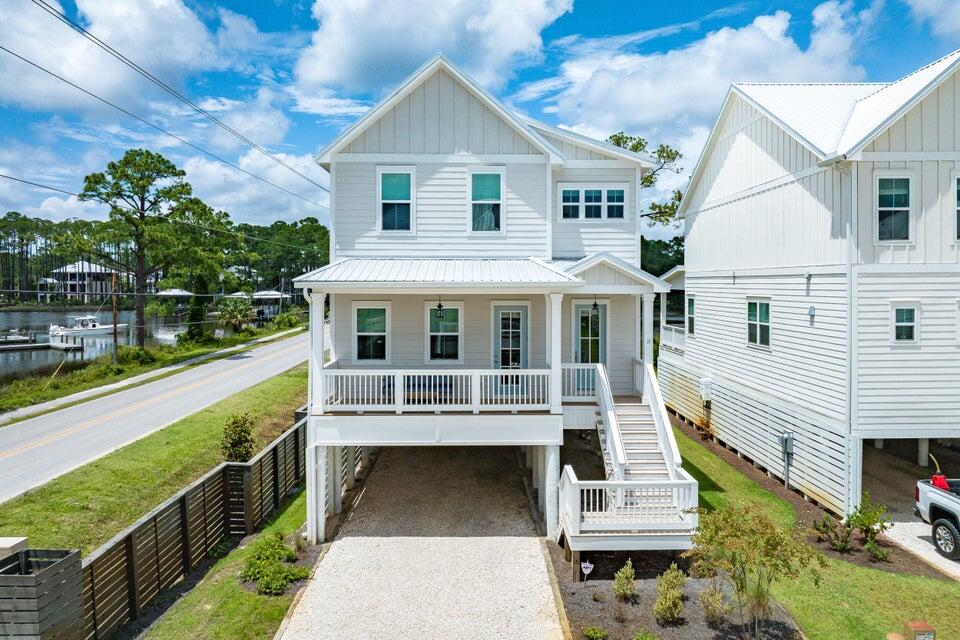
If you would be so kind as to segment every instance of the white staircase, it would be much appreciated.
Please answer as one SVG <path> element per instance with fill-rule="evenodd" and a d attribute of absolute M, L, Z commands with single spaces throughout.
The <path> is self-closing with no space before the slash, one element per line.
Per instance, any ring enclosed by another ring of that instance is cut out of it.
<path fill-rule="evenodd" d="M 624 480 L 671 480 L 670 474 L 667 468 L 657 430 L 650 406 L 642 403 L 639 398 L 615 398 L 615 411 L 618 421 L 622 444 L 627 463 L 624 476 Z"/>

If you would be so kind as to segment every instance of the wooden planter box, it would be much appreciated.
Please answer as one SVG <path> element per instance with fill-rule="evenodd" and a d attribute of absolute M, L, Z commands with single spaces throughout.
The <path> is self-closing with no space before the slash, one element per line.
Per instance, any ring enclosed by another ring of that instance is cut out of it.
<path fill-rule="evenodd" d="M 52 640 L 71 640 L 78 636 L 83 615 L 80 551 L 27 549 L 0 559 L 0 637 Z"/>

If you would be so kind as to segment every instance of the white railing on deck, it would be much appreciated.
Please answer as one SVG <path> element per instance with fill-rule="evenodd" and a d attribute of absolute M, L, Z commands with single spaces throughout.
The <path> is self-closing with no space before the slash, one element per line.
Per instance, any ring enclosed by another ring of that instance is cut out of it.
<path fill-rule="evenodd" d="M 596 400 L 596 365 L 591 363 L 563 363 L 561 367 L 562 389 L 562 402 L 591 402 Z"/>
<path fill-rule="evenodd" d="M 682 353 L 685 349 L 685 344 L 686 332 L 684 327 L 673 326 L 669 325 L 662 325 L 660 333 L 660 344 L 661 348 L 667 348 Z"/>
<path fill-rule="evenodd" d="M 670 531 L 691 532 L 697 527 L 697 481 L 681 469 L 679 477 L 675 480 L 625 481 L 610 480 L 600 481 L 580 481 L 569 465 L 564 468 L 559 485 L 560 519 L 565 532 L 571 535 L 597 533 Z"/>
<path fill-rule="evenodd" d="M 550 370 L 518 369 L 514 370 L 492 369 L 425 370 L 323 369 L 325 397 L 320 411 L 392 411 L 396 413 L 425 412 L 538 411 L 550 409 Z"/>
<path fill-rule="evenodd" d="M 682 471 L 681 466 L 682 461 L 669 417 L 666 410 L 655 372 L 651 364 L 645 364 L 645 371 L 643 392 L 642 396 L 645 403 L 649 405 L 656 427 L 662 453 L 667 467 L 672 477 L 676 477 L 677 471 Z"/>

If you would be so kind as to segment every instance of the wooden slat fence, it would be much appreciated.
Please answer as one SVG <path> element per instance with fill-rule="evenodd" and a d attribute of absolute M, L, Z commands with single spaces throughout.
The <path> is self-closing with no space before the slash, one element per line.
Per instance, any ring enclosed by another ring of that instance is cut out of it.
<path fill-rule="evenodd" d="M 247 463 L 222 463 L 150 512 L 82 560 L 82 590 L 84 617 L 80 639 L 99 640 L 107 637 L 134 619 L 164 590 L 172 586 L 196 569 L 225 536 L 242 536 L 251 534 L 282 506 L 286 497 L 304 481 L 306 422 L 302 419 Z"/>

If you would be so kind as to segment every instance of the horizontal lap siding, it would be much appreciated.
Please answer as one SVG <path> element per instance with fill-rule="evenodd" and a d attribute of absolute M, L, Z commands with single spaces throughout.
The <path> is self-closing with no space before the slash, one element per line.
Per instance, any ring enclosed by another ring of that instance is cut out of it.
<path fill-rule="evenodd" d="M 546 165 L 537 163 L 506 164 L 505 169 L 505 210 L 501 215 L 506 234 L 479 235 L 468 233 L 467 199 L 469 195 L 467 166 L 451 164 L 416 164 L 416 233 L 408 236 L 381 234 L 377 231 L 377 212 L 376 163 L 337 163 L 334 179 L 336 195 L 335 239 L 339 256 L 387 257 L 404 256 L 431 257 L 516 257 L 543 256 L 546 251 Z"/>
<path fill-rule="evenodd" d="M 685 358 L 691 365 L 703 368 L 710 373 L 741 381 L 748 386 L 839 420 L 846 420 L 847 332 L 846 274 L 813 273 L 808 283 L 803 272 L 760 276 L 740 274 L 705 275 L 687 272 L 686 293 L 695 297 L 696 333 L 686 339 Z M 762 349 L 747 345 L 747 301 L 749 297 L 770 297 L 771 349 Z M 808 313 L 811 305 L 815 312 L 812 325 Z"/>
<path fill-rule="evenodd" d="M 703 370 L 689 365 L 681 356 L 663 351 L 658 363 L 658 376 L 666 404 L 682 415 L 709 429 L 722 441 L 738 450 L 779 477 L 784 476 L 784 465 L 779 442 L 780 435 L 785 432 L 794 432 L 794 454 L 790 470 L 790 486 L 799 490 L 838 513 L 845 513 L 848 477 L 846 424 L 748 388 L 729 379 L 711 374 L 712 386 L 712 400 L 709 410 L 704 408 L 699 396 L 699 380 L 706 374 Z"/>
<path fill-rule="evenodd" d="M 938 273 L 932 269 L 926 272 L 912 273 L 858 273 L 857 359 L 858 409 L 858 429 L 879 432 L 886 430 L 929 435 L 945 430 L 957 433 L 960 428 L 960 334 L 960 273 Z M 894 299 L 919 303 L 919 345 L 891 345 L 891 303 Z"/>
<path fill-rule="evenodd" d="M 632 264 L 637 260 L 637 239 L 635 222 L 636 208 L 636 171 L 632 169 L 609 168 L 595 169 L 586 168 L 574 169 L 566 168 L 553 172 L 551 188 L 553 227 L 553 256 L 559 258 L 578 258 L 602 251 L 606 251 Z M 626 211 L 624 221 L 610 222 L 603 220 L 559 221 L 560 205 L 557 194 L 558 182 L 598 183 L 627 183 Z"/>

